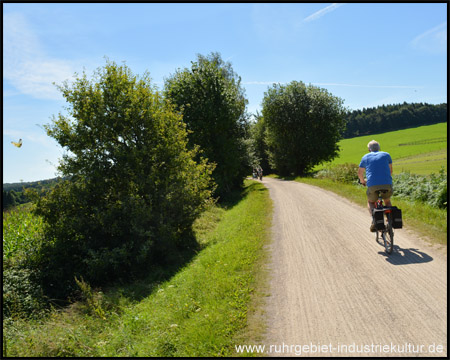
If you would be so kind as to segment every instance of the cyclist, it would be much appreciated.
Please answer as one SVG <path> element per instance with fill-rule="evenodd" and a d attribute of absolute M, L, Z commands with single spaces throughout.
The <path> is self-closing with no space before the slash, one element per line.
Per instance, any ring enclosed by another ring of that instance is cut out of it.
<path fill-rule="evenodd" d="M 386 152 L 380 151 L 380 146 L 378 142 L 373 140 L 368 143 L 368 149 L 369 153 L 363 156 L 359 165 L 358 174 L 361 183 L 367 187 L 368 209 L 371 216 L 372 216 L 372 210 L 375 206 L 377 199 L 376 190 L 388 190 L 387 192 L 381 195 L 384 200 L 386 206 L 391 206 L 390 198 L 393 192 L 392 181 L 392 160 L 390 154 Z M 370 231 L 376 232 L 373 222 L 370 227 Z M 364 180 L 364 170 L 366 174 L 367 181 Z"/>

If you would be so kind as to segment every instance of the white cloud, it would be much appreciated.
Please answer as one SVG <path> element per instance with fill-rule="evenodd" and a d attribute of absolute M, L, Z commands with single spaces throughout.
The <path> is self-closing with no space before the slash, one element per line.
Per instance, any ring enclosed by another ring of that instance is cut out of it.
<path fill-rule="evenodd" d="M 61 59 L 52 58 L 46 55 L 42 48 L 41 42 L 32 29 L 24 16 L 19 13 L 7 13 L 3 15 L 3 29 L 4 45 L 3 60 L 4 68 L 3 77 L 21 93 L 25 94 L 41 99 L 54 99 L 59 100 L 63 98 L 60 93 L 53 84 L 53 82 L 60 84 L 65 80 L 70 79 L 76 71 L 76 67 L 73 62 Z"/>
<path fill-rule="evenodd" d="M 307 17 L 302 21 L 307 22 L 308 22 L 316 20 L 321 17 L 330 12 L 335 10 L 345 4 L 343 3 L 334 3 L 318 11 Z"/>
<path fill-rule="evenodd" d="M 414 38 L 410 43 L 412 47 L 419 50 L 423 50 L 427 52 L 434 53 L 439 53 L 447 51 L 447 22 L 444 22 L 422 33 Z"/>

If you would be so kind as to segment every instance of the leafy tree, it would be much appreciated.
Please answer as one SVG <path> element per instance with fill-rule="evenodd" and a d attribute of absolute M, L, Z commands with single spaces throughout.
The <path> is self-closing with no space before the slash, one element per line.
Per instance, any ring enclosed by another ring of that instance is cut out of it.
<path fill-rule="evenodd" d="M 254 160 L 255 166 L 260 165 L 265 173 L 269 173 L 273 170 L 269 163 L 267 152 L 267 146 L 265 141 L 266 133 L 267 128 L 263 116 L 257 111 L 255 116 L 256 122 L 251 124 L 250 130 L 250 134 L 254 150 Z"/>
<path fill-rule="evenodd" d="M 199 145 L 202 151 L 201 155 L 217 165 L 212 175 L 217 185 L 216 195 L 223 195 L 227 193 L 233 188 L 240 186 L 248 172 L 249 164 L 248 154 L 245 139 L 248 135 L 248 122 L 246 112 L 247 101 L 240 83 L 240 78 L 234 72 L 230 63 L 222 60 L 219 53 L 212 53 L 208 56 L 197 55 L 197 61 L 192 63 L 191 68 L 179 69 L 165 81 L 165 95 L 183 115 L 183 119 L 189 131 L 189 148 Z"/>
<path fill-rule="evenodd" d="M 267 128 L 266 142 L 268 149 L 270 165 L 282 175 L 303 174 L 316 165 L 333 159 L 338 153 L 339 149 L 337 143 L 340 139 L 345 126 L 345 112 L 340 98 L 333 96 L 325 90 L 311 85 L 307 86 L 302 82 L 294 81 L 287 85 L 274 84 L 264 95 L 262 112 Z"/>
<path fill-rule="evenodd" d="M 97 70 L 93 79 L 89 80 L 85 74 L 76 78 L 72 85 L 66 82 L 59 88 L 69 105 L 67 115 L 60 114 L 45 126 L 48 135 L 52 137 L 67 151 L 61 160 L 58 169 L 68 179 L 57 184 L 47 196 L 38 200 L 37 211 L 43 217 L 46 224 L 45 231 L 48 242 L 42 253 L 43 281 L 57 290 L 59 295 L 73 285 L 74 276 L 81 277 L 92 284 L 101 284 L 111 279 L 124 278 L 143 269 L 147 269 L 156 261 L 165 261 L 180 248 L 193 245 L 189 236 L 192 224 L 210 198 L 211 192 L 211 174 L 213 167 L 204 160 L 198 163 L 194 161 L 198 148 L 187 150 L 187 131 L 182 119 L 153 87 L 147 72 L 141 77 L 134 75 L 129 68 L 108 61 L 104 67 Z"/>

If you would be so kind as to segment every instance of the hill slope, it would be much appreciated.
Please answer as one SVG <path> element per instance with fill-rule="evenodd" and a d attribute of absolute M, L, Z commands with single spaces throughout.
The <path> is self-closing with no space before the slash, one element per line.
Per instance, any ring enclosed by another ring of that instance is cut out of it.
<path fill-rule="evenodd" d="M 390 153 L 393 160 L 394 172 L 399 173 L 403 171 L 410 171 L 411 173 L 424 174 L 437 173 L 442 165 L 447 170 L 447 123 L 441 123 L 437 124 L 373 135 L 364 136 L 342 140 L 338 143 L 341 150 L 338 158 L 331 162 L 320 166 L 316 166 L 313 170 L 319 170 L 326 166 L 347 163 L 354 163 L 359 164 L 361 158 L 367 151 L 367 145 L 369 141 L 374 140 L 379 142 L 382 150 Z"/>

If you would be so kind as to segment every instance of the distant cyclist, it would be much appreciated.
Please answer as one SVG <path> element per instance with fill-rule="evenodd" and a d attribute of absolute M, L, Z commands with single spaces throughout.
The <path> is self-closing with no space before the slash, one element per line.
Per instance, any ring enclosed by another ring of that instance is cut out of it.
<path fill-rule="evenodd" d="M 377 201 L 377 197 L 376 190 L 388 190 L 388 192 L 382 195 L 386 206 L 391 206 L 390 198 L 393 192 L 392 181 L 392 160 L 390 154 L 386 152 L 380 151 L 380 146 L 378 142 L 373 140 L 368 143 L 368 149 L 369 153 L 363 156 L 359 165 L 358 174 L 361 183 L 367 186 L 368 209 L 371 216 L 372 216 L 372 210 L 375 206 L 375 202 Z M 371 232 L 376 232 L 373 222 L 370 228 Z M 364 170 L 367 178 L 367 183 L 364 179 Z"/>

